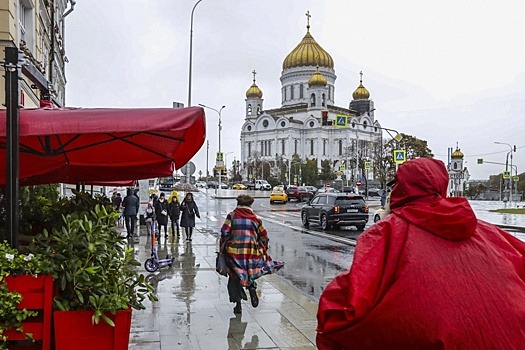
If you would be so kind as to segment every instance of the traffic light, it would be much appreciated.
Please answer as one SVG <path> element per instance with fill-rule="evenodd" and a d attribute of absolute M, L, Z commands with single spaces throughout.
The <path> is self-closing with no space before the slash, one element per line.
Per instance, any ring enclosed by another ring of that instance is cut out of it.
<path fill-rule="evenodd" d="M 328 125 L 328 111 L 322 111 L 322 125 L 324 126 Z"/>

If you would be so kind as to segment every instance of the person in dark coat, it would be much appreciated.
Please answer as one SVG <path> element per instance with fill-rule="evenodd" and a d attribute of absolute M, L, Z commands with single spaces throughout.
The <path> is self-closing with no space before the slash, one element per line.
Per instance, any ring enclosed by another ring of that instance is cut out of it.
<path fill-rule="evenodd" d="M 122 206 L 124 209 L 123 214 L 125 219 L 125 223 L 127 232 L 127 238 L 131 238 L 134 234 L 137 219 L 137 215 L 139 210 L 139 199 L 133 195 L 133 191 L 128 188 L 126 197 L 122 200 Z"/>
<path fill-rule="evenodd" d="M 191 242 L 192 238 L 193 229 L 195 226 L 195 219 L 196 215 L 200 220 L 200 214 L 196 202 L 194 201 L 192 193 L 188 192 L 185 197 L 180 206 L 181 218 L 180 222 L 180 226 L 185 228 L 186 240 Z"/>
<path fill-rule="evenodd" d="M 162 230 L 162 227 L 164 227 L 164 235 L 166 239 L 168 236 L 167 230 L 168 216 L 168 204 L 165 198 L 165 194 L 164 193 L 160 193 L 159 199 L 155 202 L 154 207 L 155 205 L 155 213 L 158 225 L 158 235 L 160 235 Z"/>
<path fill-rule="evenodd" d="M 171 223 L 171 227 L 172 237 L 176 236 L 175 235 L 175 226 L 176 228 L 176 233 L 177 237 L 180 237 L 179 219 L 180 217 L 180 204 L 176 195 L 172 195 L 174 196 L 171 196 L 171 201 L 169 201 L 168 206 L 168 210 Z"/>

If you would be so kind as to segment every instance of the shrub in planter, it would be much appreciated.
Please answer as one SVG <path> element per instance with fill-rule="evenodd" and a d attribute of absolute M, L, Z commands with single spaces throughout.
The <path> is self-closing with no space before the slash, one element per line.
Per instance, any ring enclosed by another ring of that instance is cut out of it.
<path fill-rule="evenodd" d="M 46 230 L 41 234 L 36 236 L 33 243 L 29 247 L 30 251 L 45 254 L 54 266 L 53 273 L 56 283 L 56 288 L 54 302 L 54 308 L 62 311 L 75 310 L 93 310 L 92 321 L 97 325 L 101 318 L 110 325 L 114 325 L 108 313 L 114 314 L 119 310 L 124 310 L 129 308 L 144 309 L 143 301 L 147 298 L 151 300 L 157 300 L 153 288 L 145 279 L 144 275 L 138 273 L 135 268 L 141 264 L 134 257 L 132 248 L 128 247 L 126 240 L 116 227 L 119 214 L 111 211 L 103 205 L 96 204 L 92 210 L 63 216 L 62 226 L 54 228 L 50 231 Z"/>
<path fill-rule="evenodd" d="M 37 312 L 18 307 L 22 301 L 23 297 L 21 293 L 15 291 L 11 291 L 6 283 L 7 279 L 16 277 L 45 275 L 50 273 L 53 268 L 53 264 L 44 256 L 40 254 L 22 254 L 18 250 L 11 247 L 7 242 L 0 243 L 0 343 L 0 349 L 7 349 L 7 340 L 6 331 L 14 329 L 19 332 L 23 332 L 23 322 L 30 317 L 37 316 Z M 28 332 L 26 335 L 30 340 L 33 336 Z"/>

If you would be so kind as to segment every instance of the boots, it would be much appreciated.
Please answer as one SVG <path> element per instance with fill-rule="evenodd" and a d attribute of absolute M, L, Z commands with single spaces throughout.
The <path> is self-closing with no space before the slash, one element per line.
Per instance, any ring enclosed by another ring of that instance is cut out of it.
<path fill-rule="evenodd" d="M 242 310 L 241 303 L 239 302 L 237 302 L 236 305 L 233 310 L 234 314 L 238 314 L 238 315 L 242 314 Z"/>

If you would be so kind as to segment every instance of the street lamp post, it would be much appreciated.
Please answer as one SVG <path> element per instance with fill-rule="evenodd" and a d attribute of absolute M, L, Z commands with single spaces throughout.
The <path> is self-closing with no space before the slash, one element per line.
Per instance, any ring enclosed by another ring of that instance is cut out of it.
<path fill-rule="evenodd" d="M 207 106 L 203 104 L 199 104 L 199 106 L 210 109 L 218 113 L 218 129 L 219 127 L 218 136 L 218 153 L 222 155 L 221 148 L 221 132 L 222 128 L 221 119 L 221 115 L 222 111 L 225 107 L 224 105 L 218 110 L 214 108 Z M 219 170 L 218 173 L 219 180 L 218 183 L 218 187 L 220 190 L 221 184 L 221 171 L 223 170 Z"/>
<path fill-rule="evenodd" d="M 508 159 L 510 153 L 510 164 L 511 170 L 513 166 L 512 161 L 513 159 L 512 152 L 516 150 L 516 146 L 513 147 L 511 144 L 502 142 L 493 142 L 496 144 L 500 144 L 509 146 L 510 150 L 507 154 L 506 161 L 506 166 L 505 170 L 507 173 L 508 169 Z M 510 205 L 512 202 L 512 190 L 513 186 L 512 175 L 512 169 L 510 178 L 508 182 L 505 183 L 507 187 L 510 183 L 510 188 L 509 197 Z"/>
<path fill-rule="evenodd" d="M 193 7 L 191 14 L 190 35 L 189 59 L 189 77 L 188 98 L 188 103 L 187 107 L 191 107 L 191 99 L 192 79 L 192 48 L 193 28 L 193 17 L 195 9 L 197 6 L 202 0 L 198 0 Z"/>

